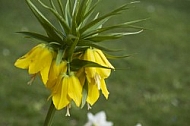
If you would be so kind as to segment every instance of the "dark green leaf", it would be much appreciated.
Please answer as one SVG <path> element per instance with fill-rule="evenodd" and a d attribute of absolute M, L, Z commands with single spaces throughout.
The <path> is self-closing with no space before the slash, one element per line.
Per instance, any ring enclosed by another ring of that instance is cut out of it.
<path fill-rule="evenodd" d="M 99 49 L 103 51 L 111 52 L 115 52 L 122 51 L 122 49 L 112 49 L 108 48 L 95 44 L 91 41 L 81 41 L 83 42 L 79 42 L 77 46 L 82 46 L 93 47 Z"/>
<path fill-rule="evenodd" d="M 91 8 L 92 0 L 87 0 L 86 5 L 85 3 L 85 8 L 84 5 L 81 4 L 81 5 L 83 9 L 82 15 L 83 15 L 85 16 L 80 16 L 79 14 L 80 20 L 80 22 L 78 22 L 80 25 L 80 27 L 84 27 L 88 20 L 91 16 L 93 13 L 95 9 L 95 8 L 99 2 L 101 0 L 98 0 L 96 3 L 95 2 Z"/>
<path fill-rule="evenodd" d="M 68 26 L 71 27 L 71 25 L 72 23 L 71 24 L 72 20 L 71 22 L 72 17 L 71 19 L 72 15 L 72 12 L 70 0 L 67 0 L 65 7 L 65 20 Z"/>
<path fill-rule="evenodd" d="M 81 108 L 83 108 L 86 103 L 86 101 L 88 94 L 88 84 L 86 79 L 83 87 L 82 95 L 82 99 Z"/>
<path fill-rule="evenodd" d="M 67 51 L 69 60 L 70 62 L 72 60 L 72 56 L 75 50 L 76 46 L 78 43 L 78 38 L 76 38 L 72 43 L 72 45 L 68 47 L 71 47 L 67 49 L 69 50 Z M 72 41 L 72 40 L 71 39 L 71 41 Z"/>
<path fill-rule="evenodd" d="M 104 53 L 106 57 L 106 58 L 111 59 L 118 59 L 130 57 L 131 55 L 118 56 L 116 56 Z"/>
<path fill-rule="evenodd" d="M 121 12 L 129 8 L 126 7 L 130 4 L 132 3 L 127 3 L 129 4 L 124 4 L 124 5 L 118 8 L 107 14 L 96 19 L 92 21 L 81 29 L 80 32 L 80 33 L 84 33 L 84 32 L 98 23 L 103 20 L 107 19 L 107 20 L 113 16 L 116 15 L 120 14 Z"/>
<path fill-rule="evenodd" d="M 71 63 L 71 69 L 72 71 L 76 71 L 82 68 L 83 67 L 97 67 L 109 69 L 113 69 L 111 68 L 106 67 L 94 62 L 90 61 L 77 59 L 73 59 L 73 61 Z"/>
<path fill-rule="evenodd" d="M 61 0 L 57 0 L 58 2 L 58 4 L 62 17 L 64 17 L 64 10 Z"/>
<path fill-rule="evenodd" d="M 57 42 L 61 42 L 62 40 L 58 34 L 57 33 L 58 31 L 57 30 L 45 17 L 36 7 L 30 0 L 26 0 L 27 3 L 29 7 L 35 16 L 38 20 L 45 30 L 48 36 L 52 39 L 56 40 Z"/>
<path fill-rule="evenodd" d="M 102 42 L 103 41 L 116 39 L 120 38 L 124 36 L 130 35 L 137 34 L 141 33 L 143 30 L 139 30 L 141 31 L 134 32 L 130 32 L 116 33 L 112 33 L 104 35 L 100 35 L 92 36 L 88 38 L 87 39 L 87 40 L 95 42 Z"/>
<path fill-rule="evenodd" d="M 51 11 L 54 15 L 59 21 L 63 28 L 65 33 L 68 34 L 69 34 L 70 30 L 69 26 L 68 25 L 63 17 L 62 18 L 60 14 L 59 16 L 59 13 L 54 9 L 49 7 L 44 4 L 39 0 L 38 0 L 43 7 Z M 63 34 L 57 30 L 57 32 L 58 32 L 63 36 L 65 35 Z"/>
<path fill-rule="evenodd" d="M 116 29 L 129 27 L 130 28 L 139 29 L 143 29 L 143 27 L 132 26 L 132 24 L 133 24 L 144 21 L 144 20 L 148 20 L 146 19 L 141 19 L 139 20 L 130 21 L 123 23 L 119 24 L 107 27 L 104 27 L 93 30 L 90 32 L 87 33 L 89 34 L 85 34 L 81 37 L 84 38 L 88 38 L 89 36 L 93 36 L 100 33 L 111 30 Z"/>
<path fill-rule="evenodd" d="M 56 59 L 56 63 L 57 65 L 60 64 L 64 56 L 64 50 L 60 49 L 59 48 L 58 53 Z"/>
<path fill-rule="evenodd" d="M 43 35 L 37 33 L 31 32 L 16 32 L 19 33 L 24 34 L 25 35 L 29 37 L 30 37 L 40 40 L 47 42 L 52 42 L 56 41 L 52 39 Z"/>

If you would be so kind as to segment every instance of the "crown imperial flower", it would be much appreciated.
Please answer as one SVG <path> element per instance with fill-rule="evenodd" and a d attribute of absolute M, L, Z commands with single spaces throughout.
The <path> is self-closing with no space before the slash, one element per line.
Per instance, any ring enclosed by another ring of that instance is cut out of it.
<path fill-rule="evenodd" d="M 24 31 L 18 32 L 30 37 L 44 42 L 36 46 L 15 62 L 15 66 L 22 69 L 28 69 L 29 74 L 33 75 L 32 82 L 34 77 L 40 73 L 44 86 L 49 89 L 51 93 L 52 103 L 50 107 L 60 110 L 66 107 L 67 109 L 67 115 L 70 115 L 69 110 L 72 100 L 76 105 L 78 107 L 83 107 L 87 101 L 88 105 L 93 105 L 98 99 L 101 91 L 107 100 L 108 98 L 109 92 L 107 88 L 105 80 L 111 75 L 111 71 L 115 69 L 108 60 L 109 59 L 123 58 L 127 56 L 116 56 L 105 53 L 106 52 L 113 52 L 118 51 L 100 45 L 97 43 L 103 42 L 107 40 L 111 41 L 132 34 L 137 34 L 143 31 L 141 27 L 135 26 L 133 25 L 146 19 L 144 19 L 131 21 L 109 26 L 103 26 L 106 22 L 115 16 L 128 9 L 130 5 L 136 3 L 136 2 L 127 3 L 119 7 L 104 15 L 97 13 L 94 11 L 99 1 L 89 0 L 68 0 L 64 1 L 58 0 L 56 4 L 55 1 L 51 0 L 49 6 L 44 3 L 40 0 L 38 0 L 39 4 L 45 9 L 49 11 L 55 18 L 57 20 L 51 21 L 33 4 L 32 0 L 25 0 L 27 4 L 45 31 L 46 35 L 33 32 Z M 136 31 L 128 32 L 129 31 L 121 32 L 113 32 L 122 28 L 132 28 Z M 50 114 L 53 109 L 49 108 Z"/>
<path fill-rule="evenodd" d="M 109 92 L 108 92 L 105 81 L 104 79 L 108 77 L 109 77 L 110 73 L 111 73 L 111 69 L 115 69 L 114 68 L 111 64 L 107 59 L 101 50 L 94 48 L 88 48 L 85 52 L 82 59 L 85 60 L 98 63 L 99 64 L 107 68 L 95 67 L 87 67 L 85 68 L 85 72 L 88 83 L 88 93 L 87 102 L 92 105 L 96 102 L 99 97 L 99 91 L 101 88 L 102 92 L 107 100 L 108 96 Z"/>
<path fill-rule="evenodd" d="M 56 63 L 56 62 L 57 61 L 53 60 L 49 71 L 48 80 L 46 84 L 45 82 L 46 87 L 50 89 L 53 89 L 56 83 L 56 82 L 61 74 L 64 73 L 68 72 L 67 71 L 67 61 L 61 61 L 60 63 Z"/>
<path fill-rule="evenodd" d="M 67 106 L 71 101 L 72 99 L 78 107 L 80 106 L 82 97 L 82 86 L 78 78 L 72 73 L 71 75 L 60 75 L 55 86 L 54 90 L 52 92 L 52 99 L 56 109 L 60 110 L 61 109 Z"/>
<path fill-rule="evenodd" d="M 43 82 L 46 83 L 48 79 L 48 76 L 51 64 L 53 57 L 53 53 L 49 47 L 45 44 L 40 44 L 31 49 L 28 53 L 21 57 L 15 62 L 15 66 L 22 69 L 28 69 L 29 74 L 37 74 L 39 72 L 41 75 Z"/>

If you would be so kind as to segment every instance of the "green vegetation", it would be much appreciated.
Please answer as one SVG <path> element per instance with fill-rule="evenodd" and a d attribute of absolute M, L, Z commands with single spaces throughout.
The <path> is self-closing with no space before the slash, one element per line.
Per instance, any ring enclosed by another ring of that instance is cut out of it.
<path fill-rule="evenodd" d="M 131 57 L 116 61 L 111 61 L 116 68 L 126 68 L 122 70 L 113 71 L 111 76 L 107 81 L 107 85 L 110 92 L 109 101 L 102 96 L 89 112 L 87 108 L 79 109 L 72 106 L 71 113 L 71 117 L 65 117 L 65 110 L 57 111 L 54 120 L 53 126 L 82 126 L 87 120 L 87 112 L 97 113 L 102 110 L 106 112 L 108 120 L 114 122 L 115 126 L 135 126 L 138 122 L 145 126 L 189 126 L 190 122 L 190 90 L 190 65 L 189 67 L 190 60 L 189 56 L 190 52 L 189 36 L 190 30 L 190 19 L 189 15 L 190 9 L 188 6 L 190 2 L 186 0 L 161 0 L 156 2 L 149 0 L 143 0 L 134 8 L 128 9 L 130 10 L 108 23 L 116 23 L 150 17 L 150 19 L 138 25 L 147 28 L 143 33 L 136 35 L 128 36 L 114 42 L 108 46 L 116 48 L 124 48 L 123 54 L 130 54 Z M 1 23 L 0 34 L 0 108 L 0 126 L 40 126 L 42 125 L 50 103 L 47 99 L 49 95 L 49 91 L 45 89 L 38 77 L 32 85 L 27 85 L 27 81 L 31 78 L 27 75 L 27 71 L 18 69 L 13 66 L 15 60 L 26 52 L 39 42 L 35 41 L 37 40 L 24 38 L 21 34 L 14 33 L 23 29 L 31 31 L 44 32 L 35 18 L 23 0 L 1 0 L 0 9 L 0 19 Z M 99 6 L 100 12 L 108 11 L 123 4 L 127 0 L 103 0 Z"/>

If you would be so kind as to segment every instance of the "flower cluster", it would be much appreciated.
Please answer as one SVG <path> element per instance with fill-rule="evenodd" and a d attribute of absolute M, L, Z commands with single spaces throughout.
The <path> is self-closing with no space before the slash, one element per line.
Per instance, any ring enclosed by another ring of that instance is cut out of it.
<path fill-rule="evenodd" d="M 98 99 L 101 91 L 105 98 L 108 99 L 109 92 L 106 86 L 105 79 L 109 77 L 111 73 L 111 70 L 115 70 L 115 69 L 108 60 L 108 58 L 117 58 L 117 56 L 108 55 L 104 52 L 112 52 L 116 51 L 99 45 L 98 43 L 108 40 L 118 39 L 123 36 L 140 33 L 142 30 L 131 32 L 121 32 L 107 33 L 111 30 L 124 27 L 137 28 L 132 25 L 143 20 L 137 20 L 105 27 L 102 25 L 112 17 L 129 8 L 127 7 L 135 2 L 126 4 L 125 4 L 109 13 L 102 16 L 98 13 L 94 15 L 94 9 L 99 1 L 96 2 L 92 0 L 67 0 L 64 4 L 61 0 L 57 0 L 57 4 L 54 4 L 53 0 L 50 0 L 50 6 L 46 5 L 39 0 L 38 1 L 42 6 L 53 14 L 57 20 L 57 24 L 53 23 L 41 13 L 41 11 L 29 0 L 25 1 L 46 32 L 46 35 L 40 34 L 33 32 L 22 31 L 21 33 L 33 38 L 43 41 L 15 62 L 15 66 L 22 69 L 28 69 L 28 73 L 33 76 L 30 82 L 31 84 L 36 75 L 40 75 L 43 83 L 51 92 L 50 96 L 56 109 L 58 110 L 67 107 L 68 111 L 72 100 L 78 107 L 83 107 L 86 102 L 88 103 L 88 107 L 92 106 Z M 59 28 L 55 27 L 60 24 Z M 66 114 L 69 115 L 69 110 Z M 65 4 L 65 7 L 62 5 Z"/>
<path fill-rule="evenodd" d="M 71 69 L 72 62 L 69 61 L 67 57 L 63 56 L 60 62 L 56 63 L 56 57 L 58 57 L 58 54 L 50 44 L 45 44 L 43 43 L 36 46 L 32 49 L 26 54 L 18 59 L 15 63 L 16 67 L 24 69 L 28 69 L 28 73 L 32 75 L 40 74 L 43 82 L 46 87 L 51 90 L 51 94 L 52 100 L 57 110 L 59 110 L 67 106 L 69 107 L 71 101 L 74 101 L 78 108 L 81 104 L 82 98 L 82 91 L 86 82 L 88 85 L 88 93 L 86 101 L 91 105 L 95 103 L 99 97 L 99 91 L 100 89 L 107 99 L 109 93 L 106 86 L 105 82 L 105 78 L 109 77 L 110 73 L 111 73 L 111 69 L 115 69 L 109 62 L 101 50 L 91 47 L 90 47 L 85 50 L 81 52 L 74 53 L 72 56 L 75 60 L 86 61 L 90 61 L 94 63 L 100 64 L 100 67 L 82 67 L 76 71 Z"/>

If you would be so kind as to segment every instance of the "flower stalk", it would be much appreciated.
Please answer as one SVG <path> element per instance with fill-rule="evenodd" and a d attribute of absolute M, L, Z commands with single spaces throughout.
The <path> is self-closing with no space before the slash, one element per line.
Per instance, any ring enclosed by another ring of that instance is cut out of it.
<path fill-rule="evenodd" d="M 51 126 L 52 124 L 53 118 L 56 110 L 54 105 L 52 101 L 49 108 L 49 109 L 44 122 L 44 126 Z"/>

